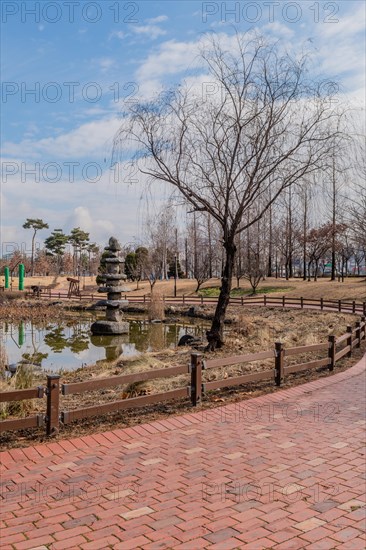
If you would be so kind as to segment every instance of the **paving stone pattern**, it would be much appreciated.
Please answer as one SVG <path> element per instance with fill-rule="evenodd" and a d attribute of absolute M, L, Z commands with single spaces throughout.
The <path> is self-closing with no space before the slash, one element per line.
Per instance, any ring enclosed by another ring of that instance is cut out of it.
<path fill-rule="evenodd" d="M 365 549 L 365 378 L 366 356 L 356 365 L 347 371 L 300 386 L 251 400 L 204 411 L 196 410 L 192 413 L 129 428 L 0 453 L 2 466 L 2 515 L 0 524 L 3 550 L 50 549 L 78 548 L 85 549 L 178 549 L 197 550 L 204 548 L 223 550 L 233 549 L 320 550 L 334 549 L 361 550 Z"/>

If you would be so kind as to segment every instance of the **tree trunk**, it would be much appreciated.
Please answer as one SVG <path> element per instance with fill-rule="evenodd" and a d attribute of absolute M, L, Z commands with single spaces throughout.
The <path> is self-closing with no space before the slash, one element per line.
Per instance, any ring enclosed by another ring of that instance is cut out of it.
<path fill-rule="evenodd" d="M 209 214 L 207 218 L 208 226 L 208 236 L 209 256 L 209 275 L 210 279 L 211 279 L 213 275 L 212 264 L 212 248 L 211 229 L 211 223 L 210 216 Z"/>
<path fill-rule="evenodd" d="M 35 230 L 32 238 L 32 242 L 31 259 L 31 275 L 33 278 L 34 274 L 34 244 L 36 233 L 36 231 Z"/>
<path fill-rule="evenodd" d="M 291 186 L 289 189 L 289 220 L 288 233 L 289 231 L 288 239 L 289 243 L 288 256 L 288 278 L 293 278 L 293 243 L 292 210 L 292 197 Z"/>
<path fill-rule="evenodd" d="M 198 292 L 200 288 L 203 283 L 203 281 L 201 281 L 195 280 L 197 281 L 197 285 L 195 291 L 196 294 Z"/>
<path fill-rule="evenodd" d="M 307 212 L 308 206 L 306 190 L 305 189 L 304 215 L 303 234 L 304 232 L 303 251 L 303 280 L 306 281 L 307 277 L 306 269 L 307 267 Z"/>
<path fill-rule="evenodd" d="M 256 295 L 256 290 L 258 283 L 256 282 L 249 281 L 252 288 L 252 292 L 251 295 Z"/>
<path fill-rule="evenodd" d="M 312 261 L 309 261 L 308 264 L 308 281 L 311 281 L 311 271 Z"/>
<path fill-rule="evenodd" d="M 272 276 L 272 263 L 273 243 L 273 237 L 272 216 L 272 204 L 269 208 L 269 236 L 268 255 L 267 274 L 268 278 Z"/>
<path fill-rule="evenodd" d="M 217 348 L 221 348 L 224 343 L 223 335 L 224 323 L 227 307 L 229 303 L 234 267 L 236 248 L 233 238 L 224 244 L 226 254 L 221 283 L 221 288 L 215 313 L 210 330 L 206 334 L 208 342 L 206 351 L 213 351 Z"/>
<path fill-rule="evenodd" d="M 336 279 L 335 260 L 336 262 L 336 238 L 335 240 L 336 234 L 336 190 L 335 167 L 335 161 L 333 153 L 332 176 L 332 245 L 331 260 L 332 264 L 331 271 L 331 281 L 335 281 Z"/>
<path fill-rule="evenodd" d="M 186 274 L 185 272 L 185 277 L 188 278 L 188 242 L 186 237 L 185 242 L 185 268 Z"/>

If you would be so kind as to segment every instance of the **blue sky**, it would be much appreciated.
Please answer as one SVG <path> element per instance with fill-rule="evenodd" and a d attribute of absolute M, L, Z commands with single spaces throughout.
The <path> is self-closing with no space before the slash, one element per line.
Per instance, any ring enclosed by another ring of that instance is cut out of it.
<path fill-rule="evenodd" d="M 271 37 L 279 38 L 288 49 L 304 46 L 311 51 L 314 68 L 327 79 L 341 81 L 342 91 L 358 106 L 364 101 L 365 4 L 362 0 L 329 2 L 265 2 L 127 1 L 105 0 L 97 2 L 31 1 L 2 1 L 2 142 L 1 229 L 2 253 L 9 252 L 14 246 L 29 247 L 30 233 L 20 228 L 26 217 L 40 217 L 49 223 L 50 229 L 62 227 L 67 231 L 77 225 L 90 232 L 92 240 L 103 243 L 113 232 L 124 242 L 143 238 L 143 221 L 141 201 L 144 191 L 140 176 L 132 175 L 139 183 L 131 185 L 128 171 L 115 182 L 109 169 L 113 136 L 120 123 L 120 111 L 134 98 L 149 97 L 164 87 L 178 83 L 186 76 L 196 78 L 195 59 L 203 33 L 213 31 L 226 35 L 233 35 L 233 24 L 242 32 L 254 26 Z"/>

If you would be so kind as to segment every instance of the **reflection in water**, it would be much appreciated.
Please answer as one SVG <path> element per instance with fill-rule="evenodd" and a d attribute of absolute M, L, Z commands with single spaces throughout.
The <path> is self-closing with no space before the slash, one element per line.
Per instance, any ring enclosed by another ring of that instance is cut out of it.
<path fill-rule="evenodd" d="M 192 319 L 178 323 L 150 323 L 144 319 L 136 317 L 129 319 L 130 329 L 129 334 L 111 336 L 91 335 L 90 326 L 96 318 L 89 316 L 66 322 L 43 323 L 22 322 L 18 324 L 6 322 L 0 322 L 0 343 L 5 349 L 10 363 L 25 362 L 40 366 L 47 371 L 71 370 L 103 360 L 111 361 L 121 356 L 127 357 L 148 351 L 157 351 L 169 347 L 175 347 L 182 335 L 188 333 L 198 337 L 202 337 L 207 327 L 204 321 Z"/>
<path fill-rule="evenodd" d="M 106 349 L 105 350 L 105 358 L 108 362 L 118 358 L 123 352 L 122 344 L 125 342 L 128 342 L 128 335 L 125 334 L 121 335 L 93 335 L 93 333 L 90 337 L 90 341 L 94 346 Z"/>
<path fill-rule="evenodd" d="M 72 329 L 71 334 L 66 335 L 64 326 L 59 324 L 44 335 L 44 343 L 55 353 L 61 353 L 66 348 L 70 348 L 70 350 L 77 354 L 89 348 L 89 334 L 87 328 L 80 327 L 80 323 L 73 325 L 67 324 L 67 326 Z"/>

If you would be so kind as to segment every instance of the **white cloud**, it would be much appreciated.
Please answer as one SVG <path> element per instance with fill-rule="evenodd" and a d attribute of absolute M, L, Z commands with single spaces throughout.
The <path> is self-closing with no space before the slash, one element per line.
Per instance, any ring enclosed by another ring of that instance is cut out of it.
<path fill-rule="evenodd" d="M 23 229 L 22 225 L 27 217 L 39 217 L 46 221 L 50 228 L 39 234 L 39 242 L 42 244 L 45 237 L 55 228 L 61 228 L 67 233 L 73 227 L 79 226 L 90 233 L 91 240 L 104 245 L 111 235 L 116 235 L 123 242 L 130 242 L 134 236 L 141 234 L 142 216 L 146 196 L 145 185 L 146 178 L 141 173 L 133 174 L 136 183 L 130 184 L 130 169 L 127 165 L 125 170 L 123 164 L 119 173 L 105 169 L 96 184 L 79 178 L 68 182 L 66 170 L 61 180 L 54 183 L 42 179 L 37 183 L 35 176 L 30 175 L 22 181 L 20 168 L 18 173 L 3 180 L 0 189 L 1 211 L 0 240 L 3 244 L 3 250 L 7 243 L 12 243 L 20 247 L 30 250 L 31 232 Z M 2 159 L 3 163 L 14 161 L 7 159 Z M 18 159 L 19 167 L 22 162 Z"/>
<path fill-rule="evenodd" d="M 361 89 L 365 89 L 365 34 L 364 29 L 366 5 L 361 1 L 357 6 L 352 5 L 352 13 L 346 14 L 339 18 L 339 23 L 326 23 L 320 26 L 315 26 L 314 43 L 316 50 L 314 57 L 315 64 L 320 72 L 341 83 L 346 92 L 352 94 Z"/>
<path fill-rule="evenodd" d="M 139 81 L 150 80 L 154 80 L 167 75 L 176 74 L 186 70 L 189 65 L 194 59 L 198 52 L 198 47 L 199 41 L 185 42 L 178 42 L 174 40 L 170 40 L 163 43 L 156 52 L 150 53 L 142 63 L 136 73 Z"/>
<path fill-rule="evenodd" d="M 65 231 L 68 232 L 75 227 L 79 227 L 93 235 L 99 242 L 104 242 L 117 231 L 117 226 L 115 218 L 113 221 L 109 219 L 94 218 L 88 207 L 82 206 L 77 206 L 65 221 Z"/>
<path fill-rule="evenodd" d="M 151 25 L 147 24 L 149 25 L 135 26 L 132 29 L 134 33 L 139 34 L 148 35 L 150 38 L 155 39 L 166 34 L 166 31 L 162 29 L 156 25 Z"/>
<path fill-rule="evenodd" d="M 103 57 L 101 58 L 93 59 L 91 60 L 92 64 L 98 67 L 102 72 L 106 72 L 110 69 L 114 67 L 116 65 L 116 61 L 112 58 L 108 57 Z"/>
<path fill-rule="evenodd" d="M 121 40 L 122 40 L 127 37 L 130 36 L 129 34 L 122 31 L 114 31 L 109 35 L 109 39 L 116 37 L 117 38 Z"/>
<path fill-rule="evenodd" d="M 365 2 L 357 2 L 357 4 L 353 3 L 351 7 L 351 13 L 340 16 L 342 17 L 336 16 L 332 17 L 338 22 L 326 22 L 321 27 L 321 33 L 325 38 L 332 37 L 339 39 L 349 38 L 354 39 L 356 33 L 360 33 L 365 34 L 365 28 L 366 6 Z"/>
<path fill-rule="evenodd" d="M 284 24 L 276 21 L 275 21 L 268 23 L 262 27 L 261 28 L 262 31 L 271 35 L 278 38 L 278 37 L 291 38 L 295 35 L 295 31 Z"/>
<path fill-rule="evenodd" d="M 121 123 L 116 117 L 107 117 L 100 120 L 95 120 L 82 125 L 68 132 L 56 137 L 50 137 L 37 140 L 25 139 L 18 143 L 6 142 L 3 145 L 3 154 L 11 156 L 17 156 L 25 158 L 37 159 L 41 158 L 45 162 L 49 162 L 61 158 L 78 159 L 96 155 L 99 158 L 104 155 L 110 156 L 112 146 L 113 138 Z"/>
<path fill-rule="evenodd" d="M 164 15 L 161 15 L 156 17 L 148 19 L 147 18 L 147 22 L 151 24 L 154 24 L 167 21 L 168 20 L 168 16 Z"/>

